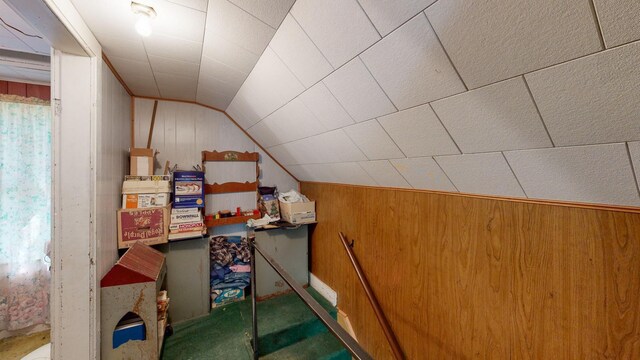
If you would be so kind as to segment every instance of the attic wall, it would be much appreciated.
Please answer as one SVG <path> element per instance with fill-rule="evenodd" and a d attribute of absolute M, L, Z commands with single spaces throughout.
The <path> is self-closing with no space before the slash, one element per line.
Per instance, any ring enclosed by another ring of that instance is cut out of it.
<path fill-rule="evenodd" d="M 102 63 L 102 77 L 101 116 L 97 133 L 97 216 L 98 271 L 97 271 L 99 280 L 108 271 L 118 258 L 116 215 L 117 209 L 121 208 L 121 187 L 124 175 L 128 174 L 128 152 L 130 140 L 130 97 L 105 63 Z"/>
<path fill-rule="evenodd" d="M 171 101 L 159 101 L 153 133 L 151 147 L 159 151 L 157 156 L 156 173 L 161 175 L 166 161 L 170 161 L 171 166 L 178 164 L 178 169 L 191 170 L 193 166 L 201 164 L 201 151 L 206 150 L 226 150 L 260 152 L 260 183 L 265 186 L 277 186 L 280 191 L 287 191 L 291 189 L 298 189 L 298 182 L 288 174 L 266 154 L 232 122 L 222 113 L 200 105 Z M 208 183 L 235 181 L 255 181 L 255 166 L 250 163 L 218 164 L 209 162 L 206 167 L 206 179 Z M 208 195 L 207 202 L 207 213 L 225 209 L 235 210 L 238 205 L 244 209 L 252 209 L 256 207 L 256 196 L 252 193 Z M 135 143 L 137 147 L 146 147 L 152 114 L 154 100 L 135 98 Z"/>
<path fill-rule="evenodd" d="M 640 3 L 633 0 L 526 1 L 426 0 L 407 1 L 301 0 L 296 2 L 226 111 L 299 180 L 436 190 L 515 197 L 636 206 L 640 206 L 636 173 L 640 168 L 640 86 L 640 69 L 637 65 L 640 54 Z"/>
<path fill-rule="evenodd" d="M 310 243 L 312 273 L 338 292 L 338 307 L 347 314 L 362 345 L 376 359 L 393 359 L 391 351 L 338 236 L 340 231 L 355 241 L 353 249 L 408 359 L 637 359 L 640 355 L 640 234 L 640 213 L 609 211 L 403 190 L 301 182 L 302 192 L 315 200 L 318 219 Z"/>

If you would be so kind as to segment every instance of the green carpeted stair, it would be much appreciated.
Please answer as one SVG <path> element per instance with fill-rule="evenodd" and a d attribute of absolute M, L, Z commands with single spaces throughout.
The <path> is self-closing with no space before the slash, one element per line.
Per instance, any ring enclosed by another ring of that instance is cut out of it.
<path fill-rule="evenodd" d="M 292 293 L 258 303 L 259 335 L 259 352 L 261 359 L 319 359 L 330 360 L 351 359 L 350 355 L 298 297 Z M 173 335 L 166 338 L 162 356 L 164 360 L 180 359 L 251 359 L 251 302 L 246 300 L 213 310 L 208 316 L 175 325 Z M 337 313 L 335 308 L 310 287 L 309 292 L 335 319 Z"/>

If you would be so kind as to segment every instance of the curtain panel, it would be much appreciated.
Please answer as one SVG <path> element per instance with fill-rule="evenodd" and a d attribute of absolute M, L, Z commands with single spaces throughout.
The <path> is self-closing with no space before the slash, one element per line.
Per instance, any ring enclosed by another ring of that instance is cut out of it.
<path fill-rule="evenodd" d="M 51 214 L 51 152 L 51 112 L 49 102 L 33 98 L 23 98 L 18 96 L 0 95 L 0 330 L 19 330 L 30 326 L 49 322 L 49 297 L 50 279 L 48 249 L 52 237 Z"/>

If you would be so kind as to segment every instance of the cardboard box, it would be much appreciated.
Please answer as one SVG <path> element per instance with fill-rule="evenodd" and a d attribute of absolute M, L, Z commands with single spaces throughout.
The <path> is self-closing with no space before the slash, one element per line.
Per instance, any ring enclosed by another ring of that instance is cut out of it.
<path fill-rule="evenodd" d="M 170 200 L 169 193 L 159 193 L 155 194 L 123 194 L 122 208 L 125 209 L 145 208 L 158 207 L 163 207 L 169 204 Z"/>
<path fill-rule="evenodd" d="M 118 247 L 122 249 L 130 247 L 137 242 L 141 242 L 147 245 L 151 245 L 167 243 L 169 220 L 171 204 L 164 207 L 140 209 L 120 209 L 117 213 L 118 237 Z"/>
<path fill-rule="evenodd" d="M 204 208 L 204 172 L 196 171 L 177 171 L 173 173 L 173 182 L 174 204 L 175 208 Z"/>
<path fill-rule="evenodd" d="M 299 224 L 312 223 L 316 221 L 315 205 L 315 201 L 311 201 L 304 203 L 288 203 L 280 202 L 280 211 L 282 219 L 292 224 Z"/>
<path fill-rule="evenodd" d="M 149 176 L 153 175 L 154 169 L 154 149 L 138 148 L 130 148 L 130 175 L 137 176 Z"/>
<path fill-rule="evenodd" d="M 214 308 L 235 302 L 240 301 L 245 299 L 245 288 L 227 288 L 229 289 L 212 290 L 211 297 L 211 307 Z"/>

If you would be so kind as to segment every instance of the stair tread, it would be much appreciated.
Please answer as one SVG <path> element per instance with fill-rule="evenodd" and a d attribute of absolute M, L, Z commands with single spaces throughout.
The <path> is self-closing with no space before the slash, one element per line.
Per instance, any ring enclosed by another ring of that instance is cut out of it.
<path fill-rule="evenodd" d="M 347 355 L 346 359 L 350 358 L 340 342 L 330 333 L 326 332 L 308 338 L 260 358 L 263 360 L 287 360 L 291 359 L 308 360 L 329 359 L 346 358 L 342 354 Z"/>
<path fill-rule="evenodd" d="M 296 325 L 311 322 L 317 319 L 313 313 L 295 293 L 291 293 L 258 303 L 258 306 L 259 332 L 261 336 L 279 332 Z M 312 288 L 308 288 L 307 290 L 335 319 L 337 311 L 332 305 Z M 269 311 L 260 311 L 268 306 Z"/>

